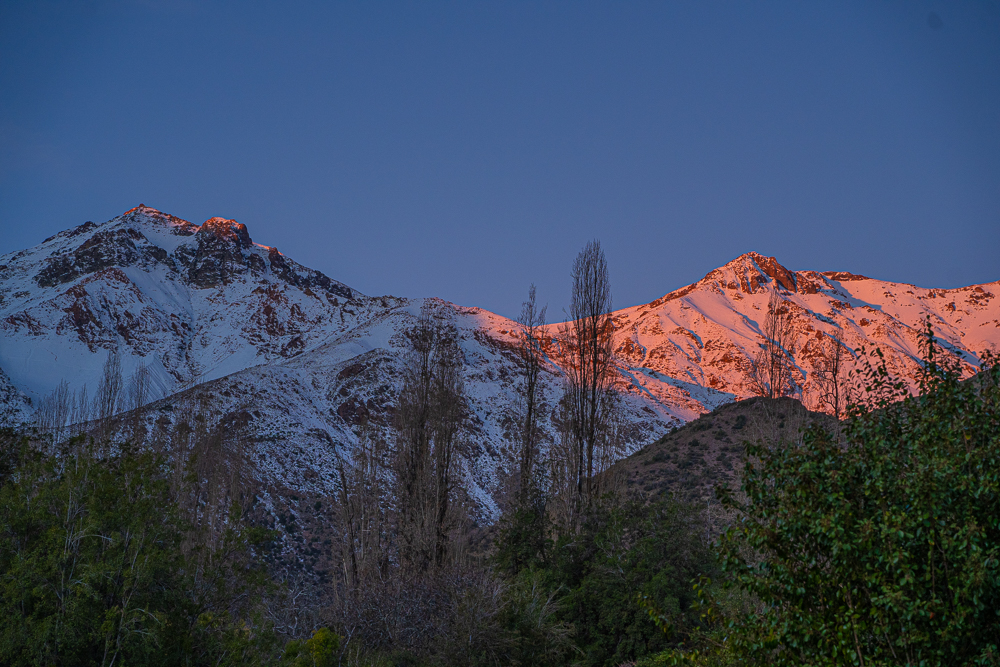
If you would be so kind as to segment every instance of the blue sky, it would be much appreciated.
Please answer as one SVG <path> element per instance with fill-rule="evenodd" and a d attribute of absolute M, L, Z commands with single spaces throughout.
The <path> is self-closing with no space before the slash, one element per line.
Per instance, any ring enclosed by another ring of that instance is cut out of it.
<path fill-rule="evenodd" d="M 556 320 L 569 300 L 571 262 L 585 242 L 598 237 L 607 251 L 616 308 L 648 302 L 749 250 L 775 256 L 791 269 L 844 270 L 933 288 L 1000 280 L 1000 2 L 465 2 L 353 3 L 65 2 L 0 2 L 0 254 L 20 249 L 85 220 L 104 221 L 141 202 L 198 223 L 217 214 L 245 222 L 253 238 L 370 295 L 436 296 L 514 316 L 532 281 Z"/>

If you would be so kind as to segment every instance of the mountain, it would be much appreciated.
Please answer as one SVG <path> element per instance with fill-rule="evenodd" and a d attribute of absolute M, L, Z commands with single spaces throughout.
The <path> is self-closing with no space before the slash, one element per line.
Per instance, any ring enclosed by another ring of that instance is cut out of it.
<path fill-rule="evenodd" d="M 398 300 L 372 300 L 318 272 L 302 267 L 273 248 L 252 243 L 245 225 L 216 217 L 198 226 L 141 205 L 101 225 L 90 222 L 55 235 L 34 248 L 0 257 L 0 363 L 14 384 L 36 399 L 65 377 L 74 387 L 89 382 L 93 388 L 108 351 L 119 350 L 128 371 L 141 362 L 149 367 L 157 390 L 163 395 L 254 366 L 290 358 L 398 304 Z"/>
<path fill-rule="evenodd" d="M 790 271 L 772 258 L 749 252 L 708 273 L 702 280 L 674 291 L 648 304 L 625 309 L 614 313 L 616 349 L 623 373 L 633 392 L 645 394 L 686 421 L 721 404 L 755 395 L 746 377 L 750 359 L 757 351 L 770 294 L 777 289 L 791 313 L 794 335 L 794 378 L 806 406 L 816 405 L 817 373 L 824 340 L 836 333 L 850 350 L 879 347 L 884 353 L 888 369 L 914 386 L 920 359 L 919 336 L 928 318 L 936 336 L 969 376 L 978 370 L 983 352 L 1000 350 L 1000 282 L 953 289 L 929 289 L 872 279 L 846 272 Z"/>
<path fill-rule="evenodd" d="M 152 387 L 147 406 L 118 421 L 122 437 L 138 437 L 157 447 L 171 441 L 191 414 L 226 431 L 238 424 L 246 460 L 275 516 L 285 511 L 304 521 L 306 498 L 329 498 L 335 489 L 337 454 L 355 443 L 361 423 L 387 428 L 406 351 L 404 334 L 423 309 L 455 324 L 465 358 L 464 377 L 470 400 L 470 427 L 460 463 L 468 491 L 485 517 L 496 515 L 494 494 L 509 459 L 503 452 L 514 422 L 518 377 L 516 323 L 490 312 L 437 300 L 365 295 L 252 240 L 247 227 L 235 221 L 215 217 L 198 226 L 142 205 L 100 225 L 89 222 L 51 237 L 35 247 L 0 257 L 0 419 L 12 424 L 31 418 L 33 409 L 65 379 L 70 394 L 95 396 L 107 357 L 117 351 L 126 380 L 142 367 L 148 368 Z M 818 354 L 823 338 L 837 332 L 850 348 L 880 346 L 891 370 L 912 379 L 918 367 L 918 335 L 925 317 L 969 375 L 978 368 L 983 351 L 1000 346 L 1000 282 L 943 291 L 881 281 L 843 272 L 790 271 L 771 257 L 748 253 L 651 303 L 613 313 L 624 418 L 622 432 L 628 452 L 717 407 L 752 395 L 746 375 L 771 293 L 777 291 L 792 310 L 795 374 L 804 404 L 813 405 Z M 542 427 L 554 439 L 553 415 L 563 376 L 562 324 L 546 328 Z"/>

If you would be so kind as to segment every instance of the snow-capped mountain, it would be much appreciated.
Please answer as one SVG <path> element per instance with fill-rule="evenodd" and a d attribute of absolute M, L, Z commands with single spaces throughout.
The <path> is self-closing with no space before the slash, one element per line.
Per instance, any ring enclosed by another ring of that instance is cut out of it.
<path fill-rule="evenodd" d="M 518 395 L 517 324 L 501 316 L 436 300 L 369 297 L 289 259 L 274 248 L 253 243 L 245 225 L 218 217 L 196 225 L 141 205 L 103 224 L 86 223 L 50 238 L 33 248 L 0 257 L 0 420 L 10 423 L 31 418 L 32 408 L 64 379 L 72 392 L 96 391 L 107 356 L 117 350 L 126 377 L 142 365 L 151 370 L 154 401 L 143 416 L 145 438 L 162 441 L 178 423 L 178 404 L 198 398 L 199 409 L 221 424 L 237 414 L 247 430 L 253 475 L 274 491 L 329 497 L 335 484 L 335 451 L 355 443 L 361 422 L 386 425 L 397 393 L 407 330 L 424 307 L 455 324 L 465 358 L 464 376 L 471 409 L 470 430 L 461 461 L 468 487 L 487 515 L 495 510 L 493 498 Z M 626 426 L 623 431 L 631 449 L 723 403 L 751 395 L 745 369 L 756 352 L 769 297 L 776 289 L 794 313 L 796 379 L 807 406 L 812 399 L 817 353 L 824 337 L 838 332 L 849 347 L 881 346 L 892 370 L 909 377 L 917 370 L 917 335 L 926 317 L 971 375 L 985 350 L 1000 348 L 1000 282 L 951 290 L 920 288 L 838 272 L 789 271 L 772 258 L 748 252 L 700 280 L 648 304 L 615 312 L 614 325 Z M 549 325 L 543 391 L 543 427 L 552 433 L 552 413 L 562 383 L 561 325 Z"/>
<path fill-rule="evenodd" d="M 360 323 L 365 317 L 398 305 L 394 299 L 371 300 L 320 273 L 298 265 L 273 248 L 252 243 L 245 225 L 216 217 L 198 226 L 142 205 L 103 224 L 86 223 L 45 240 L 37 247 L 0 258 L 0 364 L 13 383 L 33 399 L 50 391 L 63 378 L 74 388 L 88 382 L 93 389 L 108 351 L 119 350 L 126 372 L 139 363 L 150 367 L 159 395 L 168 395 L 185 386 L 299 354 Z"/>
<path fill-rule="evenodd" d="M 984 351 L 1000 352 L 1000 282 L 953 289 L 930 289 L 877 280 L 845 272 L 790 271 L 771 258 L 749 252 L 708 273 L 702 280 L 672 292 L 651 303 L 615 312 L 616 349 L 622 371 L 636 392 L 645 394 L 686 421 L 720 404 L 754 395 L 746 375 L 750 360 L 759 348 L 762 328 L 772 291 L 777 290 L 792 314 L 794 375 L 801 399 L 808 408 L 816 406 L 817 370 L 824 341 L 837 334 L 849 350 L 881 348 L 890 371 L 914 384 L 920 364 L 919 337 L 929 317 L 934 333 L 947 350 L 958 358 L 967 376 L 977 371 Z M 854 367 L 853 353 L 846 366 Z"/>

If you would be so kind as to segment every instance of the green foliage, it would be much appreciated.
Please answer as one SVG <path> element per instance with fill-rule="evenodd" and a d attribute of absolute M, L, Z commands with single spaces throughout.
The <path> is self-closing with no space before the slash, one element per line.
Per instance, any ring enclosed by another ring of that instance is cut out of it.
<path fill-rule="evenodd" d="M 679 644 L 660 653 L 637 661 L 637 667 L 656 667 L 690 665 L 708 667 L 733 667 L 743 664 L 734 651 L 729 638 L 731 627 L 730 619 L 743 618 L 754 613 L 753 602 L 743 589 L 727 585 L 728 581 L 720 585 L 706 577 L 702 577 L 691 586 L 697 597 L 690 610 L 698 615 L 699 623 L 688 628 L 682 635 L 683 639 Z M 665 615 L 651 598 L 642 595 L 640 603 L 660 629 L 668 635 L 675 635 L 675 628 L 669 616 Z"/>
<path fill-rule="evenodd" d="M 545 561 L 551 543 L 546 536 L 547 524 L 545 508 L 540 502 L 524 505 L 519 504 L 501 517 L 498 530 L 497 549 L 494 559 L 495 566 L 498 571 L 509 576 L 516 576 L 521 572 L 541 564 Z"/>
<path fill-rule="evenodd" d="M 41 456 L 22 441 L 15 459 L 17 463 L 0 482 L 0 619 L 0 663 L 12 665 L 84 665 L 259 664 L 274 640 L 259 618 L 237 612 L 248 611 L 255 581 L 251 568 L 240 567 L 233 555 L 245 552 L 252 535 L 229 532 L 224 549 L 208 554 L 186 553 L 181 549 L 184 532 L 159 460 L 151 454 L 129 451 L 99 457 L 92 447 L 75 440 L 58 456 Z"/>
<path fill-rule="evenodd" d="M 284 656 L 284 663 L 290 667 L 332 667 L 338 662 L 341 638 L 325 627 L 316 630 L 311 638 L 305 641 L 293 640 L 286 645 Z"/>
<path fill-rule="evenodd" d="M 554 600 L 558 606 L 555 618 L 573 628 L 575 643 L 581 653 L 578 665 L 616 665 L 664 650 L 678 639 L 664 635 L 637 601 L 641 595 L 657 600 L 676 627 L 685 631 L 698 623 L 697 615 L 690 612 L 695 595 L 688 582 L 714 570 L 713 560 L 699 533 L 702 525 L 700 516 L 687 506 L 668 501 L 651 504 L 631 501 L 595 505 L 579 531 L 560 535 L 553 545 L 548 564 L 535 569 L 548 590 L 556 592 Z"/>
<path fill-rule="evenodd" d="M 525 571 L 511 583 L 506 592 L 505 603 L 500 620 L 509 637 L 505 664 L 513 666 L 535 666 L 542 667 L 567 664 L 569 658 L 578 652 L 573 642 L 573 628 L 569 623 L 559 620 L 559 605 L 556 599 L 556 593 L 547 591 L 543 583 L 540 573 L 536 571 Z"/>
<path fill-rule="evenodd" d="M 832 434 L 816 427 L 804 434 L 801 444 L 784 447 L 753 446 L 747 451 L 760 462 L 747 464 L 743 481 L 748 502 L 737 507 L 745 515 L 720 542 L 726 567 L 744 588 L 763 602 L 763 613 L 744 618 L 731 636 L 731 647 L 746 663 L 777 665 L 967 665 L 1000 663 L 1000 378 L 1000 369 L 994 366 L 974 381 L 961 382 L 956 368 L 943 362 L 929 331 L 925 336 L 925 368 L 919 396 L 905 399 L 904 385 L 892 380 L 878 351 L 862 375 L 867 398 L 863 407 L 855 407 L 845 428 L 846 446 L 836 441 Z"/>

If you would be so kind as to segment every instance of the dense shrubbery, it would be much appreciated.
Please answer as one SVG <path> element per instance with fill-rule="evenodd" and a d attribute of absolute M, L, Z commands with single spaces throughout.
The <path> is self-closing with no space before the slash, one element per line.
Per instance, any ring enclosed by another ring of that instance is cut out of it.
<path fill-rule="evenodd" d="M 652 504 L 630 501 L 597 508 L 590 514 L 579 533 L 559 536 L 553 547 L 549 566 L 542 570 L 550 586 L 560 592 L 561 618 L 575 628 L 576 643 L 584 655 L 579 663 L 585 665 L 615 665 L 662 650 L 676 640 L 661 633 L 638 602 L 641 595 L 655 599 L 671 614 L 677 628 L 687 629 L 697 624 L 697 616 L 690 613 L 694 597 L 690 582 L 702 576 L 713 574 L 715 567 L 702 531 L 700 517 L 691 507 L 667 501 Z"/>
<path fill-rule="evenodd" d="M 676 638 L 665 636 L 638 602 L 642 596 L 658 600 L 670 612 L 679 628 L 687 629 L 700 623 L 691 608 L 695 599 L 690 582 L 701 576 L 714 574 L 716 567 L 703 534 L 701 517 L 692 507 L 668 501 L 649 504 L 639 501 L 620 502 L 608 497 L 592 505 L 579 529 L 550 529 L 543 549 L 536 549 L 538 514 L 523 513 L 508 520 L 498 542 L 498 565 L 507 572 L 514 587 L 533 587 L 549 600 L 552 621 L 572 637 L 572 649 L 547 662 L 536 656 L 517 664 L 568 664 L 593 665 L 615 665 L 660 651 L 676 642 Z M 524 642 L 519 625 L 510 626 L 515 641 Z M 511 566 L 515 555 L 523 566 L 519 570 Z M 532 548 L 528 551 L 516 543 L 521 538 Z"/>
<path fill-rule="evenodd" d="M 58 456 L 44 456 L 8 433 L 0 482 L 0 646 L 0 663 L 12 665 L 182 665 L 201 664 L 230 665 L 262 664 L 274 653 L 276 638 L 268 630 L 255 604 L 264 588 L 262 573 L 247 559 L 250 543 L 263 538 L 259 530 L 226 531 L 221 547 L 209 553 L 191 544 L 159 459 L 149 453 L 124 452 L 99 454 L 91 444 L 75 438 Z"/>

